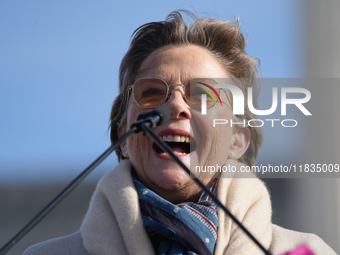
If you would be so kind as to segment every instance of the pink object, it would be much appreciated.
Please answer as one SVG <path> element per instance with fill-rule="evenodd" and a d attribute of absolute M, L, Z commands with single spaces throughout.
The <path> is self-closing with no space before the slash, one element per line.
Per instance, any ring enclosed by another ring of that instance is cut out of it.
<path fill-rule="evenodd" d="M 316 255 L 305 245 L 303 245 L 297 248 L 292 251 L 282 254 L 280 255 Z"/>

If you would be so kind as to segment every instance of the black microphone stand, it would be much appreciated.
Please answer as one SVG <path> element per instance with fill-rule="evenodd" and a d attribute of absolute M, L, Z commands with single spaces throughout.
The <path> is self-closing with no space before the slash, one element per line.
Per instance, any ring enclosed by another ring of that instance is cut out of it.
<path fill-rule="evenodd" d="M 172 151 L 151 129 L 157 125 L 160 125 L 166 122 L 170 117 L 169 113 L 159 107 L 159 110 L 154 110 L 151 114 L 147 113 L 144 113 L 140 115 L 135 123 L 131 125 L 130 130 L 114 143 L 109 148 L 81 173 L 69 184 L 45 207 L 28 223 L 9 241 L 0 249 L 0 255 L 4 255 L 9 250 L 36 225 L 60 202 L 97 166 L 121 144 L 125 140 L 134 133 L 138 133 L 141 131 L 150 136 L 161 149 L 169 154 L 183 169 L 191 177 L 191 172 L 178 158 Z M 218 205 L 257 245 L 266 255 L 271 255 L 271 253 L 262 246 L 259 242 L 237 219 L 201 181 L 197 178 L 192 178 L 213 200 Z M 156 115 L 152 115 L 152 113 L 156 113 Z"/>
<path fill-rule="evenodd" d="M 33 218 L 29 222 L 10 240 L 0 249 L 0 255 L 4 255 L 9 250 L 21 239 L 33 228 L 54 208 L 73 190 L 74 190 L 79 183 L 95 168 L 121 144 L 125 140 L 134 133 L 137 133 L 141 131 L 140 127 L 137 125 L 130 127 L 132 128 L 113 144 L 101 155 L 75 178 L 47 205 Z M 151 125 L 149 122 L 145 124 Z M 142 123 L 139 121 L 139 125 Z"/>
<path fill-rule="evenodd" d="M 100 156 L 90 165 L 67 185 L 64 189 L 30 221 L 10 240 L 0 249 L 0 255 L 4 255 L 9 250 L 23 237 L 35 226 L 77 186 L 92 170 L 96 167 L 108 156 L 124 141 L 131 135 L 134 133 L 138 133 L 143 130 L 141 126 L 152 128 L 157 125 L 161 125 L 169 120 L 171 116 L 170 110 L 164 106 L 149 112 L 145 112 L 140 114 L 136 122 L 132 124 L 130 130 L 127 132 L 113 144 Z"/>
<path fill-rule="evenodd" d="M 258 247 L 267 255 L 272 255 L 268 250 L 264 248 L 260 242 L 246 229 L 243 225 L 219 200 L 198 178 L 192 178 L 213 200 L 238 226 L 244 231 L 246 235 L 251 238 L 251 240 L 255 242 Z M 143 129 L 144 133 L 148 134 L 161 149 L 170 155 L 173 160 L 182 167 L 183 170 L 190 176 L 192 176 L 190 169 L 188 169 L 178 157 L 172 152 L 171 148 L 158 137 L 149 126 L 144 124 L 141 124 L 141 128 Z"/>

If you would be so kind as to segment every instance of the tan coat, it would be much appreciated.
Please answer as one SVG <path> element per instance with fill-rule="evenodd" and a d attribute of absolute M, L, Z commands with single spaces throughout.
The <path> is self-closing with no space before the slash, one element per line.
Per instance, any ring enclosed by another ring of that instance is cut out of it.
<path fill-rule="evenodd" d="M 101 179 L 93 196 L 87 213 L 79 231 L 69 236 L 53 239 L 33 246 L 26 250 L 24 255 L 72 255 L 120 255 L 124 254 L 137 255 L 150 255 L 155 254 L 150 240 L 144 227 L 138 201 L 138 196 L 131 178 L 129 160 L 124 160 L 116 168 L 109 172 Z M 269 194 L 264 184 L 257 178 L 228 178 L 224 176 L 220 180 L 218 185 L 217 196 L 244 226 L 267 248 L 274 254 L 279 254 L 290 250 L 302 244 L 306 244 L 318 255 L 332 255 L 337 254 L 316 235 L 296 232 L 281 228 L 271 223 L 271 206 Z M 220 208 L 218 214 L 219 224 L 215 255 L 228 255 L 235 254 L 254 255 L 263 253 L 232 221 Z M 229 161 L 229 163 L 235 165 L 239 168 L 241 164 L 235 161 Z"/>

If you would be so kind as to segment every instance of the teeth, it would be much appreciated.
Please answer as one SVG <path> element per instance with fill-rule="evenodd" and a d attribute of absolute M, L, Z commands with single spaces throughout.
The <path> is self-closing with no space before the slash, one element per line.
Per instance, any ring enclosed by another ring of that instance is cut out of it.
<path fill-rule="evenodd" d="M 173 153 L 176 155 L 187 155 L 187 153 L 175 152 Z M 169 154 L 165 152 L 160 152 L 162 153 L 158 154 L 164 156 L 165 155 L 169 155 Z"/>
<path fill-rule="evenodd" d="M 173 136 L 172 135 L 168 135 L 167 138 L 168 143 L 169 142 L 173 142 Z"/>
<path fill-rule="evenodd" d="M 175 136 L 169 135 L 164 135 L 161 137 L 164 142 L 184 142 L 189 143 L 190 141 L 190 137 L 186 136 L 174 135 Z"/>
<path fill-rule="evenodd" d="M 187 155 L 187 153 L 175 152 L 173 153 L 176 155 Z"/>
<path fill-rule="evenodd" d="M 176 142 L 180 142 L 181 140 L 180 136 L 178 135 L 176 135 L 173 137 L 173 141 Z"/>

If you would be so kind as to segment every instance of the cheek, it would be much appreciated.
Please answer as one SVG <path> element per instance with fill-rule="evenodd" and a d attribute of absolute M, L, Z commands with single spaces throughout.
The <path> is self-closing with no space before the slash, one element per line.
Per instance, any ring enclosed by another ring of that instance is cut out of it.
<path fill-rule="evenodd" d="M 145 165 L 146 160 L 149 156 L 150 150 L 148 149 L 149 147 L 149 141 L 146 136 L 143 136 L 142 133 L 138 133 L 140 134 L 135 134 L 131 136 L 128 140 L 128 144 L 129 158 L 132 164 L 135 168 L 137 170 L 141 169 L 139 168 L 144 168 L 144 163 Z"/>
<path fill-rule="evenodd" d="M 227 123 L 225 124 L 219 125 L 215 125 L 216 143 L 219 144 L 219 151 L 220 149 L 223 156 L 223 157 L 227 158 L 228 153 L 231 142 L 233 132 L 233 128 L 230 126 L 230 122 L 233 118 L 232 112 L 231 112 L 230 108 L 226 107 L 222 108 L 220 108 L 220 110 L 217 114 L 217 118 L 222 119 L 227 121 Z"/>
<path fill-rule="evenodd" d="M 147 136 L 144 136 L 142 132 L 139 132 L 141 133 L 131 135 L 127 140 L 127 149 L 128 147 L 130 161 L 136 166 L 138 165 L 142 165 L 143 161 L 142 162 L 143 157 L 145 159 L 146 155 L 148 152 L 147 147 L 149 144 L 149 140 Z M 134 107 L 133 103 L 132 102 L 132 106 L 130 102 L 127 118 L 127 124 L 128 130 L 132 124 L 136 121 L 138 117 L 143 111 L 143 109 L 139 107 Z"/>
<path fill-rule="evenodd" d="M 230 125 L 230 121 L 233 117 L 230 109 L 228 108 L 216 107 L 207 112 L 207 115 L 203 115 L 199 112 L 193 112 L 192 116 L 193 116 L 191 123 L 195 139 L 199 147 L 198 153 L 199 159 L 203 164 L 219 163 L 227 159 L 229 149 L 233 131 Z M 214 128 L 214 119 L 221 119 L 229 121 L 225 124 L 216 124 Z"/>
<path fill-rule="evenodd" d="M 143 137 L 141 133 L 137 133 L 139 134 L 134 134 L 130 136 L 127 140 L 127 145 L 129 152 L 129 156 L 130 160 L 138 158 L 138 154 L 139 150 L 135 148 L 137 148 L 137 144 L 140 144 L 140 146 L 142 145 Z M 127 117 L 127 129 L 130 129 L 131 125 L 136 121 L 138 117 L 142 112 L 141 110 L 135 107 L 130 103 L 128 110 Z"/>
<path fill-rule="evenodd" d="M 229 137 L 232 133 L 232 129 L 230 125 L 230 121 L 233 117 L 231 110 L 227 107 L 216 107 L 211 109 L 207 113 L 207 115 L 201 115 L 201 113 L 196 111 L 192 113 L 193 117 L 191 123 L 193 130 L 198 130 L 202 138 L 207 138 L 211 137 L 211 139 L 223 138 L 223 140 Z M 216 122 L 214 127 L 214 125 L 214 120 L 220 120 Z"/>
<path fill-rule="evenodd" d="M 143 111 L 143 109 L 137 106 L 133 100 L 134 99 L 130 98 L 127 113 L 127 120 L 128 128 L 130 127 L 132 123 L 134 123 L 137 119 L 137 118 Z"/>

